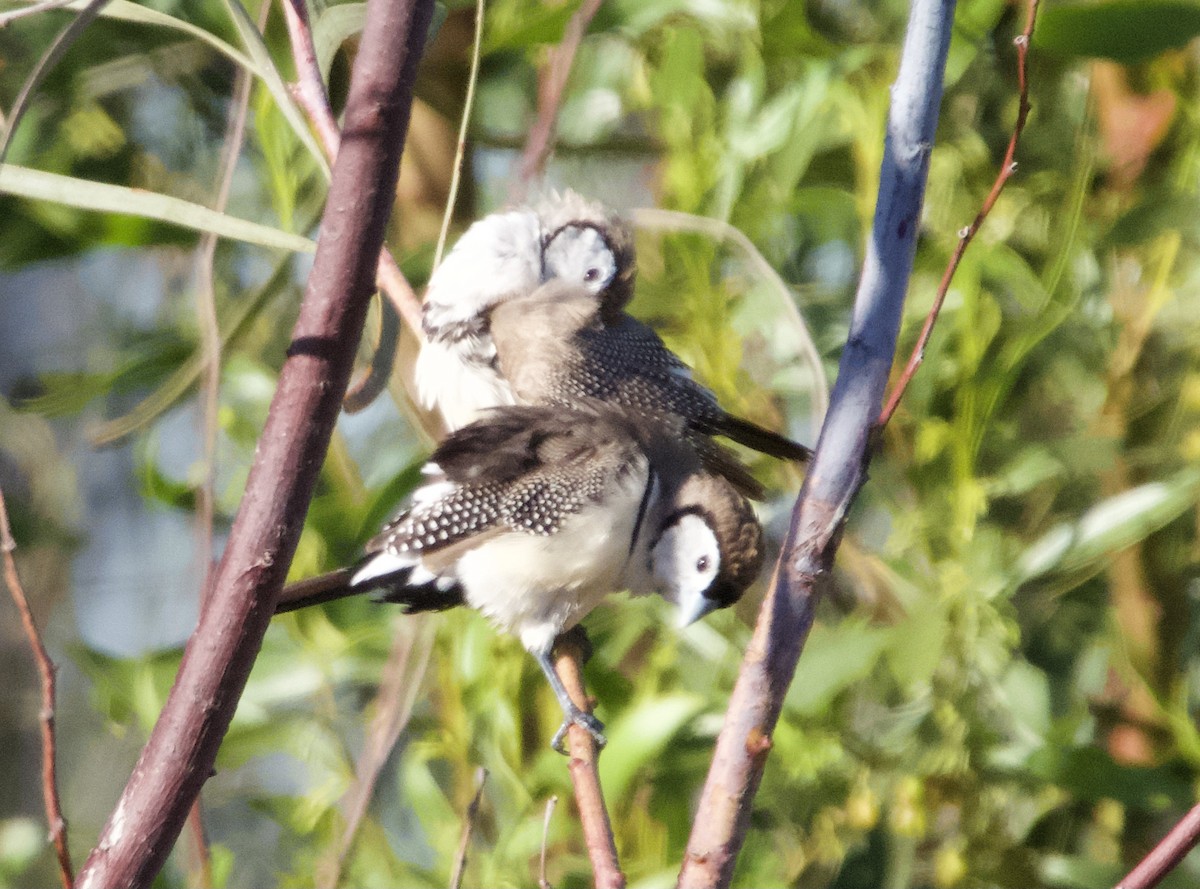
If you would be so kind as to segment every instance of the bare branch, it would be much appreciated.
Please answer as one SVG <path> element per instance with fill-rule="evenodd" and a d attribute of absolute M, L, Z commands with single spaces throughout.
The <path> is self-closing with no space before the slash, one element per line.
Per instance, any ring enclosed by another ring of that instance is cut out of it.
<path fill-rule="evenodd" d="M 510 189 L 510 202 L 517 203 L 523 199 L 530 183 L 541 174 L 553 146 L 557 118 L 576 53 L 589 25 L 599 9 L 602 0 L 584 0 L 567 24 L 561 43 L 549 52 L 549 57 L 539 77 L 537 117 L 529 132 L 518 173 L 513 179 Z"/>
<path fill-rule="evenodd" d="M 476 772 L 476 790 L 470 803 L 464 815 L 463 827 L 449 884 L 450 889 L 461 889 L 467 861 L 469 845 L 488 773 L 485 768 L 479 767 Z"/>
<path fill-rule="evenodd" d="M 196 290 L 198 327 L 201 333 L 201 368 L 199 388 L 202 411 L 202 443 L 203 479 L 199 487 L 197 500 L 198 554 L 202 568 L 201 601 L 202 609 L 210 589 L 216 441 L 218 430 L 219 393 L 222 345 L 220 328 L 215 305 L 214 267 L 218 236 L 210 231 L 201 236 L 196 255 Z M 238 158 L 243 144 L 252 81 L 246 69 L 238 67 L 218 169 L 217 193 L 211 209 L 223 212 L 228 202 Z M 260 10 L 258 26 L 262 30 L 271 5 L 265 2 Z"/>
<path fill-rule="evenodd" d="M 211 601 L 186 647 L 176 682 L 125 789 L 78 879 L 81 889 L 148 885 L 164 863 L 191 805 L 211 770 L 266 630 L 291 560 L 352 367 L 354 347 L 361 333 L 398 174 L 399 157 L 405 140 L 417 67 L 432 14 L 432 0 L 369 0 L 364 34 L 354 66 L 346 115 L 346 144 L 336 161 L 317 251 L 291 345 L 225 553 L 218 568 Z"/>
<path fill-rule="evenodd" d="M 330 163 L 334 162 L 342 139 L 317 61 L 317 50 L 312 41 L 312 26 L 308 19 L 308 7 L 305 0 L 283 0 L 283 18 L 286 23 L 296 72 L 296 82 L 293 88 L 296 103 L 311 123 Z M 421 302 L 386 247 L 380 247 L 376 285 L 403 321 L 418 338 L 423 336 L 421 329 Z M 348 409 L 352 413 L 367 406 L 382 392 L 391 374 L 391 367 L 396 358 L 395 337 L 388 342 L 389 331 L 385 321 L 380 332 L 380 345 L 374 354 L 368 375 L 354 386 Z"/>
<path fill-rule="evenodd" d="M 538 885 L 539 889 L 552 889 L 546 873 L 547 848 L 551 821 L 558 802 L 558 796 L 551 796 L 547 803 L 544 817 L 542 841 L 539 860 L 539 870 Z"/>
<path fill-rule="evenodd" d="M 198 795 L 189 812 L 186 824 L 187 833 L 191 839 L 191 850 L 189 856 L 189 888 L 210 889 L 214 886 L 211 853 L 206 830 L 204 825 L 202 800 Z"/>
<path fill-rule="evenodd" d="M 595 886 L 599 889 L 624 889 L 625 877 L 621 870 L 611 825 L 599 779 L 598 764 L 599 750 L 595 740 L 587 730 L 573 723 L 567 733 L 570 772 L 587 849 L 592 866 Z M 573 636 L 560 636 L 556 646 L 556 670 L 574 703 L 587 713 L 591 713 L 591 703 L 584 688 L 581 669 L 582 653 Z"/>
<path fill-rule="evenodd" d="M 57 786 L 56 763 L 55 702 L 55 668 L 44 646 L 17 571 L 14 555 L 16 544 L 12 536 L 3 493 L 0 489 L 0 553 L 3 559 L 5 581 L 20 614 L 24 631 L 40 677 L 42 703 L 39 716 L 42 740 L 42 784 L 44 804 L 50 834 L 56 853 L 60 876 L 64 886 L 69 889 L 74 882 L 67 838 L 67 824 L 62 812 Z"/>
<path fill-rule="evenodd" d="M 973 221 L 959 233 L 959 241 L 944 273 L 934 300 L 912 353 L 878 420 L 878 426 L 887 426 L 911 380 L 922 361 L 935 323 L 954 276 L 967 248 L 988 216 L 1008 181 L 1016 171 L 1015 152 L 1026 123 L 1030 108 L 1028 96 L 1027 61 L 1039 0 L 1028 0 L 1026 23 L 1023 32 L 1014 40 L 1017 50 L 1018 114 L 1002 165 L 990 191 Z"/>
<path fill-rule="evenodd" d="M 914 0 L 889 114 L 879 196 L 847 345 L 813 460 L 796 505 L 784 546 L 736 683 L 697 812 L 678 884 L 688 888 L 728 886 L 748 827 L 751 808 L 772 743 L 771 737 L 840 540 L 846 514 L 865 478 L 871 437 L 894 355 L 905 291 L 911 272 L 930 157 L 942 93 L 942 81 L 955 4 L 952 0 Z"/>
<path fill-rule="evenodd" d="M 201 374 L 199 392 L 202 408 L 201 429 L 203 474 L 197 493 L 197 539 L 196 554 L 200 567 L 200 611 L 206 607 L 212 580 L 212 543 L 215 502 L 216 448 L 219 423 L 218 418 L 221 369 L 221 332 L 216 310 L 214 270 L 218 236 L 211 232 L 202 234 L 196 253 L 196 310 L 201 342 Z M 244 137 L 252 81 L 245 68 L 237 69 L 218 171 L 217 193 L 212 208 L 222 212 L 227 205 Z M 213 886 L 211 856 L 204 825 L 201 799 L 198 795 L 188 815 L 189 834 L 193 844 L 197 884 L 204 889 Z M 261 32 L 271 5 L 265 2 L 260 9 L 258 26 Z"/>
<path fill-rule="evenodd" d="M 411 717 L 432 652 L 435 623 L 422 614 L 404 618 L 406 626 L 402 632 L 397 633 L 383 671 L 378 691 L 375 697 L 376 709 L 368 730 L 365 748 L 356 765 L 355 780 L 343 795 L 341 805 L 347 816 L 347 825 L 339 839 L 331 878 L 324 882 L 337 886 L 339 873 L 353 845 L 384 765 Z"/>
<path fill-rule="evenodd" d="M 1152 889 L 1160 883 L 1164 877 L 1180 863 L 1183 859 L 1200 841 L 1200 805 L 1195 805 L 1137 866 L 1118 885 L 1114 889 Z"/>

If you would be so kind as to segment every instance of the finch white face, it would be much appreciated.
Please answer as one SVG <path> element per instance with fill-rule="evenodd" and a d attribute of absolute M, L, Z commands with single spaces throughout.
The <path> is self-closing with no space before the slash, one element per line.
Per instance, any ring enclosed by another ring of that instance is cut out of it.
<path fill-rule="evenodd" d="M 611 283 L 617 272 L 616 260 L 610 247 L 597 229 L 591 226 L 569 225 L 559 231 L 545 247 L 543 255 L 543 280 L 547 281 L 556 278 L 581 284 L 592 294 L 599 294 Z"/>
<path fill-rule="evenodd" d="M 720 606 L 719 602 L 706 596 L 717 577 L 721 562 L 721 554 L 718 541 L 711 527 L 701 516 L 694 513 L 683 513 L 662 532 L 651 553 L 652 573 L 664 596 L 680 608 L 679 625 L 687 626 Z"/>

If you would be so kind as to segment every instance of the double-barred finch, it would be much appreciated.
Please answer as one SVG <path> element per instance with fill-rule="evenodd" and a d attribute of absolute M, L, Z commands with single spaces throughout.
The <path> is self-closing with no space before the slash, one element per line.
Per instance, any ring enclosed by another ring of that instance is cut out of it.
<path fill-rule="evenodd" d="M 424 408 L 440 411 L 449 429 L 461 428 L 491 407 L 520 403 L 496 368 L 496 357 L 489 331 L 488 311 L 502 301 L 530 294 L 559 269 L 567 269 L 598 300 L 605 317 L 617 318 L 632 296 L 635 269 L 632 236 L 619 217 L 569 191 L 535 208 L 521 208 L 492 214 L 472 224 L 434 272 L 426 289 L 422 317 L 426 342 L 418 355 L 414 376 L 418 395 Z"/>
<path fill-rule="evenodd" d="M 763 556 L 762 531 L 748 502 L 723 478 L 705 470 L 693 450 L 671 429 L 608 405 L 585 402 L 573 408 L 526 406 L 498 407 L 482 419 L 451 434 L 425 465 L 426 483 L 414 492 L 406 508 L 367 545 L 367 555 L 354 570 L 339 575 L 343 593 L 382 590 L 381 600 L 399 604 L 409 611 L 439 610 L 461 604 L 477 609 L 500 630 L 516 635 L 541 666 L 563 709 L 565 720 L 553 743 L 557 749 L 568 724 L 584 725 L 602 744 L 601 724 L 574 706 L 553 668 L 551 654 L 555 639 L 578 624 L 608 593 L 626 589 L 635 595 L 658 593 L 679 606 L 682 625 L 736 602 L 760 571 Z M 281 611 L 337 597 L 328 593 L 298 600 L 295 587 Z"/>
<path fill-rule="evenodd" d="M 469 229 L 431 281 L 426 299 L 425 324 L 429 341 L 417 362 L 417 387 L 427 408 L 440 407 L 451 427 L 493 404 L 571 404 L 581 397 L 596 398 L 679 427 L 692 435 L 701 450 L 717 453 L 703 438 L 720 435 L 777 458 L 807 460 L 810 449 L 722 409 L 712 392 L 694 380 L 688 367 L 667 348 L 655 332 L 623 311 L 632 295 L 635 266 L 632 231 L 620 217 L 571 193 L 543 204 L 539 211 L 522 210 L 485 217 Z M 529 259 L 537 232 L 542 234 L 537 262 Z M 744 470 L 736 480 L 748 490 L 754 490 Z M 475 277 L 464 272 L 470 264 L 486 271 Z"/>

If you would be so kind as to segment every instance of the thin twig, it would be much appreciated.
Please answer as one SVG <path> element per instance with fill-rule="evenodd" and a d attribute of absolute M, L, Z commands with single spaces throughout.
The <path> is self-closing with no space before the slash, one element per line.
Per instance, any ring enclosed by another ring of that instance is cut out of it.
<path fill-rule="evenodd" d="M 202 448 L 204 471 L 197 498 L 198 552 L 203 571 L 201 587 L 202 608 L 209 591 L 212 567 L 212 530 L 214 511 L 215 457 L 218 421 L 221 350 L 221 334 L 216 309 L 214 269 L 218 235 L 208 232 L 203 234 L 198 245 L 196 262 L 197 292 L 197 319 L 201 334 L 201 366 L 199 389 L 202 408 Z M 252 82 L 246 69 L 238 67 L 218 167 L 217 192 L 211 208 L 222 212 L 228 204 L 237 162 L 243 142 Z M 263 28 L 271 5 L 264 2 L 259 15 L 259 29 Z"/>
<path fill-rule="evenodd" d="M 297 103 L 314 127 L 327 157 L 332 165 L 340 147 L 341 135 L 321 74 L 314 44 L 305 0 L 285 0 L 282 4 L 297 77 L 293 90 Z M 386 247 L 381 250 L 377 275 L 377 284 L 386 297 L 391 301 L 397 313 L 418 336 L 422 336 L 420 301 Z"/>
<path fill-rule="evenodd" d="M 433 12 L 433 0 L 368 0 L 362 40 L 352 70 L 346 116 L 347 144 L 335 163 L 318 245 L 288 353 L 213 587 L 212 601 L 186 645 L 176 680 L 129 780 L 79 876 L 78 889 L 150 885 L 164 863 L 204 782 L 208 779 L 259 650 L 296 547 L 352 369 L 355 346 L 361 335 L 398 176 L 399 158 L 406 138 L 417 69 Z"/>
<path fill-rule="evenodd" d="M 477 817 L 488 772 L 485 768 L 479 767 L 476 772 L 476 790 L 464 816 L 462 831 L 449 884 L 449 889 L 461 889 L 468 857 L 469 844 Z"/>
<path fill-rule="evenodd" d="M 373 352 L 365 374 L 352 382 L 343 401 L 343 411 L 352 414 L 365 410 L 384 390 L 390 380 L 402 331 L 400 320 L 391 301 L 383 298 L 379 302 L 379 328 Z"/>
<path fill-rule="evenodd" d="M 322 76 L 313 38 L 306 0 L 283 0 L 282 6 L 297 78 L 291 89 L 294 97 L 315 129 L 327 159 L 332 163 L 340 147 L 341 131 L 336 121 Z"/>
<path fill-rule="evenodd" d="M 913 376 L 923 360 L 928 342 L 954 276 L 968 247 L 991 211 L 1004 188 L 1017 169 L 1015 154 L 1031 108 L 1028 96 L 1027 68 L 1028 54 L 1040 0 L 1029 0 L 1024 31 L 1013 40 L 1017 50 L 1018 114 L 1001 167 L 989 193 L 971 224 L 960 231 L 957 245 L 946 268 L 916 344 L 878 420 L 878 426 L 883 427 L 890 421 Z"/>
<path fill-rule="evenodd" d="M 215 500 L 216 455 L 221 367 L 221 339 L 215 292 L 215 255 L 219 238 L 213 233 L 207 232 L 201 237 L 196 256 L 196 310 L 201 343 L 201 370 L 199 394 L 202 409 L 201 430 L 203 474 L 197 490 L 196 518 L 197 538 L 197 556 L 200 567 L 200 610 L 206 607 L 210 592 L 213 568 L 212 543 Z M 237 162 L 243 143 L 250 95 L 251 79 L 246 69 L 238 67 L 218 167 L 217 189 L 212 208 L 220 212 L 227 207 Z M 212 889 L 211 856 L 204 827 L 201 798 L 198 794 L 188 816 L 189 830 L 198 863 L 198 884 L 205 889 Z M 264 27 L 270 4 L 265 2 L 259 12 L 259 30 Z"/>
<path fill-rule="evenodd" d="M 598 767 L 599 749 L 593 736 L 581 726 L 572 723 L 567 734 L 570 776 L 572 780 L 586 846 L 593 870 L 594 882 L 597 889 L 623 889 L 626 880 L 620 866 L 613 833 L 600 782 Z M 562 636 L 557 644 L 555 669 L 575 704 L 586 712 L 591 713 L 591 703 L 584 687 L 581 669 L 582 653 L 577 643 L 569 636 Z"/>
<path fill-rule="evenodd" d="M 547 802 L 544 818 L 543 829 L 543 836 L 540 850 L 538 883 L 539 889 L 553 889 L 547 877 L 546 869 L 548 840 L 551 821 L 558 802 L 558 796 L 551 796 Z"/>
<path fill-rule="evenodd" d="M 195 859 L 194 863 L 189 864 L 189 887 L 198 886 L 202 889 L 210 889 L 214 886 L 211 853 L 203 817 L 202 799 L 198 796 L 188 816 L 187 830 L 191 837 L 191 846 Z"/>
<path fill-rule="evenodd" d="M 405 631 L 397 633 L 388 659 L 383 668 L 379 690 L 375 697 L 376 709 L 368 730 L 365 748 L 356 765 L 355 780 L 342 797 L 342 808 L 347 814 L 347 825 L 338 842 L 337 862 L 339 870 L 349 853 L 373 795 L 380 774 L 400 736 L 409 723 L 432 653 L 435 623 L 422 615 L 407 617 Z M 331 884 L 338 883 L 336 875 Z"/>
<path fill-rule="evenodd" d="M 0 146 L 0 166 L 5 162 L 16 129 L 31 103 L 34 92 L 42 81 L 88 26 L 101 12 L 109 0 L 91 0 L 56 36 L 39 59 L 25 80 L 10 110 L 6 128 Z"/>
<path fill-rule="evenodd" d="M 1135 868 L 1117 885 L 1114 889 L 1153 889 L 1200 841 L 1200 803 L 1191 809 Z"/>
<path fill-rule="evenodd" d="M 584 0 L 566 25 L 561 43 L 551 50 L 539 78 L 537 110 L 537 117 L 529 132 L 518 173 L 514 178 L 510 190 L 510 202 L 519 203 L 524 197 L 532 180 L 540 175 L 553 146 L 557 117 L 578 48 L 592 20 L 598 11 L 602 0 Z"/>
<path fill-rule="evenodd" d="M 459 189 L 465 153 L 465 148 L 468 126 L 474 102 L 474 96 L 480 63 L 482 38 L 484 19 L 484 0 L 476 0 L 475 31 L 472 52 L 471 64 L 457 142 L 451 181 L 446 206 L 434 256 L 433 268 L 437 268 L 440 264 Z"/>
<path fill-rule="evenodd" d="M 291 89 L 295 100 L 314 128 L 326 156 L 332 165 L 340 147 L 341 135 L 322 77 L 313 39 L 306 0 L 283 0 L 282 5 L 297 78 Z M 390 378 L 396 355 L 396 340 L 385 312 L 381 316 L 380 340 L 373 352 L 367 374 L 350 385 L 343 408 L 352 413 L 362 410 L 381 394 Z M 386 246 L 381 248 L 376 274 L 376 286 L 420 342 L 424 340 L 420 301 Z"/>
<path fill-rule="evenodd" d="M 316 130 L 320 142 L 331 163 L 338 153 L 342 137 L 323 80 L 313 41 L 306 0 L 283 0 L 282 5 L 297 78 L 292 90 L 297 103 Z M 381 249 L 376 273 L 376 286 L 420 343 L 424 341 L 420 301 L 385 244 Z M 380 341 L 372 355 L 368 373 L 349 387 L 349 404 L 344 399 L 343 408 L 353 412 L 361 410 L 381 393 L 390 378 L 397 352 L 396 343 L 385 341 L 391 335 L 388 320 L 381 322 Z M 428 412 L 418 410 L 416 420 L 422 430 L 436 440 L 441 429 L 437 420 Z M 411 405 L 418 405 L 412 374 L 405 374 L 402 379 Z"/>
<path fill-rule="evenodd" d="M 5 581 L 20 614 L 24 631 L 40 677 L 42 702 L 39 716 L 42 740 L 42 785 L 44 804 L 50 836 L 55 848 L 60 877 L 65 888 L 70 889 L 74 881 L 67 839 L 67 824 L 62 812 L 57 785 L 56 762 L 55 705 L 55 668 L 44 646 L 17 571 L 14 555 L 16 544 L 12 536 L 3 493 L 0 489 L 0 553 L 3 557 Z"/>
<path fill-rule="evenodd" d="M 772 743 L 772 735 L 841 539 L 844 520 L 866 477 L 870 441 L 892 363 L 919 231 L 919 222 L 936 126 L 955 6 L 953 0 L 913 0 L 897 77 L 892 89 L 878 199 L 847 342 L 813 459 L 792 515 L 784 545 L 739 673 L 696 813 L 677 885 L 691 889 L 728 887 L 749 826 L 752 806 Z"/>

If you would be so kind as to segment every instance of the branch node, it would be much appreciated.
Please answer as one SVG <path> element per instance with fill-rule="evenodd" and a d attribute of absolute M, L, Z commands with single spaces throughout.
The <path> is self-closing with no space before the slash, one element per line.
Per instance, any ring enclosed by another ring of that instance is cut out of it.
<path fill-rule="evenodd" d="M 753 757 L 764 757 L 773 747 L 773 742 L 769 734 L 763 731 L 762 726 L 754 726 L 748 734 L 746 740 L 746 749 L 748 754 Z"/>

